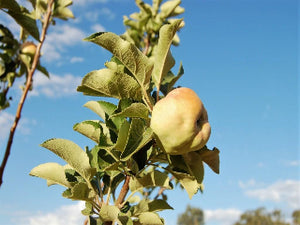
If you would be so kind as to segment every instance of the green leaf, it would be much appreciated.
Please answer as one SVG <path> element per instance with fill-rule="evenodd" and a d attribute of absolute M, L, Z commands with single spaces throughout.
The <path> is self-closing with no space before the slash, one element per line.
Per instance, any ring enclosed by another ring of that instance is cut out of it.
<path fill-rule="evenodd" d="M 152 139 L 152 135 L 153 133 L 151 128 L 145 128 L 144 122 L 141 119 L 133 118 L 130 125 L 129 134 L 127 143 L 126 147 L 124 151 L 121 155 L 121 160 L 124 161 L 128 160 L 132 155 L 138 151 L 144 146 Z"/>
<path fill-rule="evenodd" d="M 147 173 L 148 174 L 141 175 L 141 177 L 133 177 L 131 178 L 129 186 L 131 191 L 134 192 L 143 188 L 152 187 L 162 187 L 168 189 L 172 189 L 172 188 L 169 183 L 171 181 L 170 180 L 167 174 L 161 172 L 156 170 L 155 170 Z"/>
<path fill-rule="evenodd" d="M 191 175 L 195 177 L 198 183 L 201 184 L 203 180 L 204 176 L 204 168 L 201 156 L 198 153 L 194 152 L 190 152 L 188 153 L 183 155 L 184 160 L 186 164 Z"/>
<path fill-rule="evenodd" d="M 1 10 L 3 8 L 18 12 L 22 11 L 21 10 L 19 4 L 14 0 L 0 0 L 0 6 Z"/>
<path fill-rule="evenodd" d="M 130 126 L 130 124 L 126 119 L 122 124 L 119 131 L 117 141 L 114 147 L 116 149 L 119 151 L 123 152 L 124 151 L 127 144 L 129 132 Z"/>
<path fill-rule="evenodd" d="M 201 186 L 194 177 L 186 173 L 179 172 L 175 171 L 171 171 L 172 175 L 177 179 L 186 191 L 187 192 L 190 199 L 192 199 L 193 195 L 195 195 L 200 188 Z"/>
<path fill-rule="evenodd" d="M 157 47 L 155 48 L 154 57 L 154 67 L 152 75 L 153 80 L 158 90 L 160 89 L 160 85 L 164 77 L 174 65 L 175 61 L 171 54 L 170 49 L 170 47 L 172 43 L 173 38 L 176 33 L 180 28 L 183 19 L 179 19 L 174 22 L 175 23 L 165 25 L 161 27 L 159 34 L 159 38 Z"/>
<path fill-rule="evenodd" d="M 83 177 L 87 180 L 89 180 L 93 177 L 95 173 L 95 169 L 92 169 L 89 163 L 89 159 L 87 155 L 78 145 L 71 141 L 63 139 L 50 139 L 41 144 L 41 146 L 48 149 L 63 159 L 72 167 Z"/>
<path fill-rule="evenodd" d="M 31 170 L 30 175 L 33 176 L 39 177 L 47 180 L 48 186 L 52 185 L 53 184 L 59 184 L 63 186 L 71 188 L 69 187 L 73 186 L 67 181 L 65 173 L 65 169 L 70 167 L 69 165 L 63 166 L 59 165 L 61 164 L 56 163 L 48 162 L 50 163 L 41 164 Z"/>
<path fill-rule="evenodd" d="M 74 187 L 70 188 L 63 192 L 63 197 L 68 198 L 74 200 L 80 200 L 89 201 L 93 200 L 96 195 L 97 194 L 93 191 L 95 190 L 90 189 L 86 183 L 82 182 L 74 185 Z"/>
<path fill-rule="evenodd" d="M 162 4 L 160 8 L 161 10 L 160 14 L 159 15 L 163 18 L 165 18 L 170 17 L 177 7 L 181 4 L 181 0 L 170 0 Z"/>
<path fill-rule="evenodd" d="M 53 16 L 61 19 L 66 20 L 69 18 L 75 18 L 71 10 L 65 7 L 59 7 L 55 9 L 53 13 Z"/>
<path fill-rule="evenodd" d="M 99 216 L 100 216 L 101 220 L 105 222 L 106 221 L 113 221 L 117 219 L 118 219 L 118 215 L 120 212 L 119 208 L 116 206 L 103 204 L 101 208 Z"/>
<path fill-rule="evenodd" d="M 82 92 L 86 95 L 98 96 L 107 97 L 112 97 L 120 99 L 127 98 L 131 98 L 137 100 L 141 100 L 142 96 L 141 90 L 139 85 L 134 78 L 129 75 L 125 73 L 121 73 L 114 71 L 110 69 L 99 69 L 101 70 L 96 70 L 89 73 L 83 78 L 81 85 L 77 89 L 77 91 Z"/>
<path fill-rule="evenodd" d="M 36 22 L 36 20 L 31 17 L 31 15 L 25 12 L 11 11 L 10 9 L 7 13 L 12 17 L 13 17 L 16 22 L 21 26 L 34 38 L 38 41 L 39 41 L 39 31 Z"/>
<path fill-rule="evenodd" d="M 219 155 L 220 152 L 219 149 L 215 148 L 213 148 L 213 150 L 206 149 L 208 148 L 206 146 L 200 150 L 199 149 L 199 153 L 202 159 L 215 173 L 219 174 L 219 168 L 220 164 Z"/>
<path fill-rule="evenodd" d="M 184 70 L 181 62 L 180 65 L 178 73 L 176 76 L 170 71 L 168 72 L 166 76 L 164 76 L 163 81 L 162 81 L 160 89 L 163 94 L 166 95 L 173 89 L 175 84 L 178 80 L 184 74 Z"/>
<path fill-rule="evenodd" d="M 101 131 L 100 126 L 100 121 L 83 121 L 83 122 L 75 124 L 73 127 L 74 130 L 80 133 L 89 138 L 97 143 L 99 143 Z"/>
<path fill-rule="evenodd" d="M 92 203 L 90 202 L 85 202 L 85 207 L 81 212 L 83 215 L 87 216 L 92 215 L 94 214 L 93 207 Z"/>
<path fill-rule="evenodd" d="M 126 67 L 133 75 L 136 79 L 141 87 L 147 89 L 150 82 L 150 79 L 153 66 L 150 60 L 133 44 L 123 39 L 119 36 L 113 33 L 109 32 L 104 33 L 100 32 L 92 35 L 86 38 L 85 40 L 93 42 L 101 46 L 109 51 L 123 63 Z"/>
<path fill-rule="evenodd" d="M 156 212 L 169 209 L 174 209 L 164 200 L 160 199 L 156 199 L 154 200 L 149 202 L 149 211 L 152 212 Z"/>
<path fill-rule="evenodd" d="M 106 119 L 106 113 L 109 116 L 116 110 L 117 106 L 112 103 L 104 101 L 88 101 L 84 106 L 88 108 L 94 112 L 98 115 L 105 121 Z"/>
<path fill-rule="evenodd" d="M 124 109 L 120 112 L 112 115 L 111 117 L 121 116 L 122 117 L 136 118 L 140 118 L 149 119 L 149 111 L 146 105 L 142 103 L 132 103 L 132 104 Z"/>
<path fill-rule="evenodd" d="M 142 213 L 138 216 L 139 220 L 140 223 L 143 224 L 159 225 L 163 225 L 164 224 L 160 218 L 157 213 L 151 212 L 144 212 Z"/>
<path fill-rule="evenodd" d="M 87 120 L 89 121 L 84 121 L 80 123 L 75 124 L 73 128 L 76 131 L 80 133 L 94 141 L 99 144 L 104 145 L 111 145 L 112 143 L 110 139 L 110 135 L 109 130 L 104 123 L 101 122 L 96 120 Z"/>
<path fill-rule="evenodd" d="M 118 218 L 118 219 L 122 225 L 133 225 L 133 222 L 130 216 L 131 215 L 128 215 L 124 213 L 119 213 Z"/>
<path fill-rule="evenodd" d="M 46 77 L 50 78 L 49 72 L 48 72 L 46 68 L 39 64 L 37 66 L 37 70 L 38 70 L 43 73 Z"/>
<path fill-rule="evenodd" d="M 144 212 L 156 212 L 168 209 L 174 209 L 164 200 L 160 199 L 156 199 L 151 201 L 148 199 L 142 199 L 138 204 L 133 207 L 133 216 L 137 216 Z"/>

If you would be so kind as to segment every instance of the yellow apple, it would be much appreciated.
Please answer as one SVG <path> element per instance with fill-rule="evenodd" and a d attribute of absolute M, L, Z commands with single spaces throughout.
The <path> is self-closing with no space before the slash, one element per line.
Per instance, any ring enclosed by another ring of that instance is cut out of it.
<path fill-rule="evenodd" d="M 32 56 L 34 56 L 36 51 L 37 46 L 32 42 L 27 42 L 23 44 L 21 48 L 21 53 Z"/>
<path fill-rule="evenodd" d="M 181 87 L 182 88 L 177 88 L 168 93 L 167 96 L 156 103 L 153 108 L 150 126 L 153 131 L 158 144 L 170 155 L 181 155 L 189 152 L 198 150 L 203 147 L 204 147 L 210 137 L 211 129 L 208 119 L 207 112 L 201 100 L 193 90 L 189 88 Z"/>

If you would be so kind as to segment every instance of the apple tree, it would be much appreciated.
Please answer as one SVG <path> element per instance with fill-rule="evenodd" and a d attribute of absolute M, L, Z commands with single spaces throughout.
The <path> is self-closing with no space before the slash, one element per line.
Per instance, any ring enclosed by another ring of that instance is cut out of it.
<path fill-rule="evenodd" d="M 140 11 L 124 17 L 125 33 L 120 35 L 109 32 L 99 32 L 91 35 L 85 39 L 111 52 L 111 58 L 104 64 L 104 68 L 89 72 L 83 77 L 81 85 L 76 89 L 86 95 L 100 97 L 96 100 L 88 101 L 84 106 L 95 113 L 95 117 L 78 123 L 73 126 L 74 130 L 92 140 L 96 145 L 83 149 L 77 144 L 69 140 L 54 138 L 46 141 L 40 145 L 51 151 L 64 160 L 67 164 L 63 165 L 52 162 L 41 164 L 31 170 L 30 175 L 46 179 L 48 185 L 60 184 L 66 188 L 62 196 L 74 200 L 85 201 L 85 209 L 81 212 L 87 216 L 89 224 L 120 224 L 124 225 L 153 224 L 164 224 L 164 220 L 159 216 L 158 212 L 163 210 L 172 209 L 167 200 L 166 190 L 172 190 L 178 187 L 184 188 L 190 198 L 198 192 L 203 190 L 204 162 L 215 172 L 219 174 L 219 152 L 217 148 L 209 149 L 205 146 L 210 134 L 210 127 L 208 122 L 207 113 L 199 97 L 191 90 L 187 88 L 176 88 L 176 81 L 185 73 L 181 64 L 177 73 L 172 72 L 175 62 L 170 50 L 171 46 L 179 44 L 178 32 L 184 25 L 183 20 L 177 17 L 185 11 L 180 5 L 181 0 L 171 0 L 163 2 L 159 0 L 153 0 L 152 5 L 139 0 L 135 0 Z M 177 107 L 185 107 L 188 114 L 192 117 L 179 124 L 176 131 L 173 126 L 168 128 L 172 121 L 161 121 L 177 117 L 178 120 L 187 119 L 178 114 Z M 156 108 L 157 104 L 167 105 L 169 107 Z M 117 105 L 110 102 L 112 98 L 117 99 Z M 175 152 L 168 149 L 181 149 Z M 155 111 L 155 120 L 153 116 Z"/>

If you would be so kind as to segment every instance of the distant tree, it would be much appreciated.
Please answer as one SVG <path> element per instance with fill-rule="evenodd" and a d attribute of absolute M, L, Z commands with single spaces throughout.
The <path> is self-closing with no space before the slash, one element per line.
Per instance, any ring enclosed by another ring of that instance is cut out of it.
<path fill-rule="evenodd" d="M 293 225 L 300 225 L 300 208 L 299 210 L 295 210 L 292 215 L 293 219 Z"/>
<path fill-rule="evenodd" d="M 189 205 L 188 205 L 184 213 L 183 213 L 178 216 L 177 225 L 204 225 L 204 213 L 201 209 L 192 207 Z"/>
<path fill-rule="evenodd" d="M 259 209 L 248 211 L 247 211 L 241 215 L 239 221 L 238 221 L 233 225 L 289 225 L 289 223 L 285 222 L 281 211 L 279 210 L 274 210 L 273 212 L 269 213 L 263 208 L 257 208 Z"/>

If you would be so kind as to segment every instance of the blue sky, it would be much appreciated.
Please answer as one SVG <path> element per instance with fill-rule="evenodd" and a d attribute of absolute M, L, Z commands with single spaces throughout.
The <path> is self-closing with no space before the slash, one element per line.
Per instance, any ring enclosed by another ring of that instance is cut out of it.
<path fill-rule="evenodd" d="M 176 224 L 177 215 L 185 210 L 187 204 L 201 208 L 205 211 L 206 221 L 209 225 L 228 225 L 237 220 L 240 214 L 246 210 L 265 206 L 268 210 L 281 209 L 288 219 L 294 209 L 300 209 L 299 108 L 299 95 L 297 26 L 299 19 L 297 15 L 298 0 L 186 0 L 181 4 L 185 9 L 184 18 L 186 25 L 180 32 L 181 43 L 179 47 L 172 47 L 172 52 L 177 62 L 174 72 L 178 67 L 181 60 L 186 72 L 178 84 L 194 89 L 203 101 L 208 112 L 212 134 L 207 146 L 220 148 L 221 172 L 217 176 L 206 166 L 204 183 L 205 189 L 204 194 L 198 194 L 190 201 L 186 192 L 179 190 L 167 191 L 169 202 L 176 210 L 161 213 L 168 225 Z M 77 19 L 66 22 L 58 21 L 57 25 L 49 30 L 43 52 L 42 62 L 51 73 L 50 81 L 37 73 L 34 79 L 34 89 L 27 100 L 23 111 L 21 123 L 14 140 L 12 151 L 5 173 L 3 185 L 0 190 L 0 224 L 13 225 L 17 224 L 28 225 L 42 224 L 51 225 L 82 225 L 84 218 L 79 214 L 82 204 L 60 197 L 64 188 L 53 186 L 48 188 L 44 180 L 31 177 L 27 174 L 36 165 L 50 161 L 61 162 L 56 156 L 38 145 L 51 137 L 70 139 L 82 147 L 94 145 L 71 129 L 75 123 L 89 119 L 97 119 L 96 115 L 83 107 L 84 103 L 94 98 L 88 97 L 76 92 L 76 88 L 84 75 L 92 70 L 103 68 L 110 56 L 108 52 L 91 43 L 83 42 L 83 38 L 97 31 L 111 31 L 121 35 L 125 30 L 122 21 L 123 15 L 128 15 L 138 10 L 133 1 L 127 0 L 75 0 L 72 9 Z M 14 116 L 20 92 L 17 88 L 11 92 L 15 97 L 11 107 L 0 114 L 0 156 L 2 157 L 6 142 L 8 131 Z M 0 22 L 4 23 L 17 33 L 17 26 L 0 12 Z"/>

